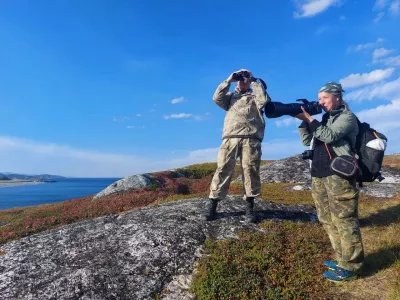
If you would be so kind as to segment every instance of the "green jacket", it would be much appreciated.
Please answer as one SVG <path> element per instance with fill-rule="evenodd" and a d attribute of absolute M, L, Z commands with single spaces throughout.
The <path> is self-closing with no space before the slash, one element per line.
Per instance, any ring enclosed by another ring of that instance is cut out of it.
<path fill-rule="evenodd" d="M 326 121 L 326 125 L 323 125 L 322 122 L 315 120 L 306 127 L 299 127 L 299 132 L 303 145 L 308 146 L 312 146 L 312 139 L 315 138 L 327 144 L 330 144 L 337 156 L 344 155 L 351 155 L 351 149 L 355 147 L 356 139 L 358 132 L 358 125 L 356 116 L 344 106 L 340 106 L 338 109 L 324 114 L 323 120 L 327 119 Z"/>

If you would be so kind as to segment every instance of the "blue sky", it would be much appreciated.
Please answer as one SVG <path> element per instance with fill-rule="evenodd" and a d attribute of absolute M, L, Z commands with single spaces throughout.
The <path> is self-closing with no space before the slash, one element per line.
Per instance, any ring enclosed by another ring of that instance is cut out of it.
<path fill-rule="evenodd" d="M 246 68 L 267 82 L 269 94 L 274 101 L 289 103 L 299 98 L 317 99 L 317 91 L 327 81 L 340 81 L 346 90 L 345 98 L 361 120 L 369 122 L 389 137 L 387 154 L 400 152 L 399 132 L 400 100 L 400 0 L 354 0 L 260 1 L 256 3 L 239 1 L 184 1 L 38 0 L 1 0 L 0 6 L 0 170 L 33 174 L 47 173 L 78 177 L 119 177 L 160 170 L 165 170 L 198 162 L 215 161 L 221 140 L 224 111 L 213 103 L 212 96 L 219 83 L 237 69 Z M 266 119 L 266 133 L 263 145 L 263 159 L 277 159 L 303 152 L 297 132 L 295 118 L 282 117 L 277 119 Z"/>

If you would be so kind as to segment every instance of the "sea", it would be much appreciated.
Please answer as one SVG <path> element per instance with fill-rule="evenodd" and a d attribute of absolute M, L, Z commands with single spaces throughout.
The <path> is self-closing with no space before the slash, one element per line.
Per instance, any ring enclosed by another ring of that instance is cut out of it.
<path fill-rule="evenodd" d="M 56 179 L 56 182 L 43 183 L 34 185 L 30 185 L 10 187 L 0 187 L 0 210 L 11 208 L 54 203 L 72 199 L 96 194 L 108 186 L 121 178 L 63 178 L 61 179 Z"/>

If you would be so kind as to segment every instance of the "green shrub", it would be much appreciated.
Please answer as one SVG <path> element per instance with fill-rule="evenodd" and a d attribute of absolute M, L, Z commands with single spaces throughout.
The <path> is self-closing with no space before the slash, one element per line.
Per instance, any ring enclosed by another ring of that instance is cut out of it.
<path fill-rule="evenodd" d="M 244 232 L 239 234 L 239 239 L 230 239 L 222 241 L 207 240 L 205 244 L 205 255 L 200 259 L 197 273 L 192 283 L 191 290 L 199 299 L 313 299 L 323 295 L 326 291 L 326 283 L 320 275 L 322 271 L 322 262 L 330 253 L 330 244 L 322 227 L 316 223 L 273 222 L 269 221 L 261 224 L 267 233 L 250 233 Z"/>
<path fill-rule="evenodd" d="M 217 168 L 217 164 L 215 163 L 203 163 L 201 164 L 196 164 L 192 165 L 182 168 L 177 169 L 176 171 L 183 174 L 187 177 L 189 178 L 198 179 L 206 177 L 214 174 Z"/>

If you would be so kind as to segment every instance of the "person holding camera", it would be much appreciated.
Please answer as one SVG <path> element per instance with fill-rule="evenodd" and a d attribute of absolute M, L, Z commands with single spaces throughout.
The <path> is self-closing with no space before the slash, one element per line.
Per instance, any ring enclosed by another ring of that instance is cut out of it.
<path fill-rule="evenodd" d="M 358 202 L 359 192 L 356 186 L 357 174 L 353 174 L 353 169 L 357 169 L 357 163 L 352 149 L 354 149 L 358 132 L 358 125 L 356 116 L 352 113 L 342 97 L 343 90 L 341 85 L 335 82 L 328 82 L 318 92 L 319 103 L 325 112 L 320 122 L 312 118 L 302 106 L 302 112 L 295 117 L 303 121 L 298 128 L 304 146 L 311 146 L 312 150 L 304 151 L 303 158 L 311 159 L 312 195 L 315 202 L 318 217 L 329 237 L 336 257 L 335 261 L 330 260 L 324 261 L 324 265 L 330 269 L 322 274 L 331 281 L 339 282 L 356 279 L 364 261 L 364 253 L 358 217 Z M 350 160 L 341 160 L 335 168 L 334 162 L 335 158 L 345 158 Z M 347 168 L 353 164 L 354 168 Z"/>
<path fill-rule="evenodd" d="M 266 86 L 264 82 L 260 83 L 256 81 L 251 72 L 245 69 L 242 69 L 233 73 L 217 87 L 212 100 L 219 106 L 226 111 L 223 132 L 223 140 L 219 150 L 218 156 L 217 169 L 213 177 L 210 188 L 209 203 L 208 201 L 205 216 L 206 220 L 210 221 L 215 219 L 218 202 L 227 196 L 234 170 L 237 158 L 240 158 L 242 170 L 242 177 L 244 188 L 244 193 L 243 197 L 246 202 L 246 222 L 256 222 L 256 217 L 254 211 L 254 198 L 260 195 L 261 186 L 260 175 L 260 166 L 262 153 L 261 148 L 261 143 L 264 137 L 265 123 L 263 116 L 263 108 L 270 98 L 266 91 Z M 233 82 L 237 82 L 237 85 L 233 93 L 229 91 L 230 87 Z"/>

